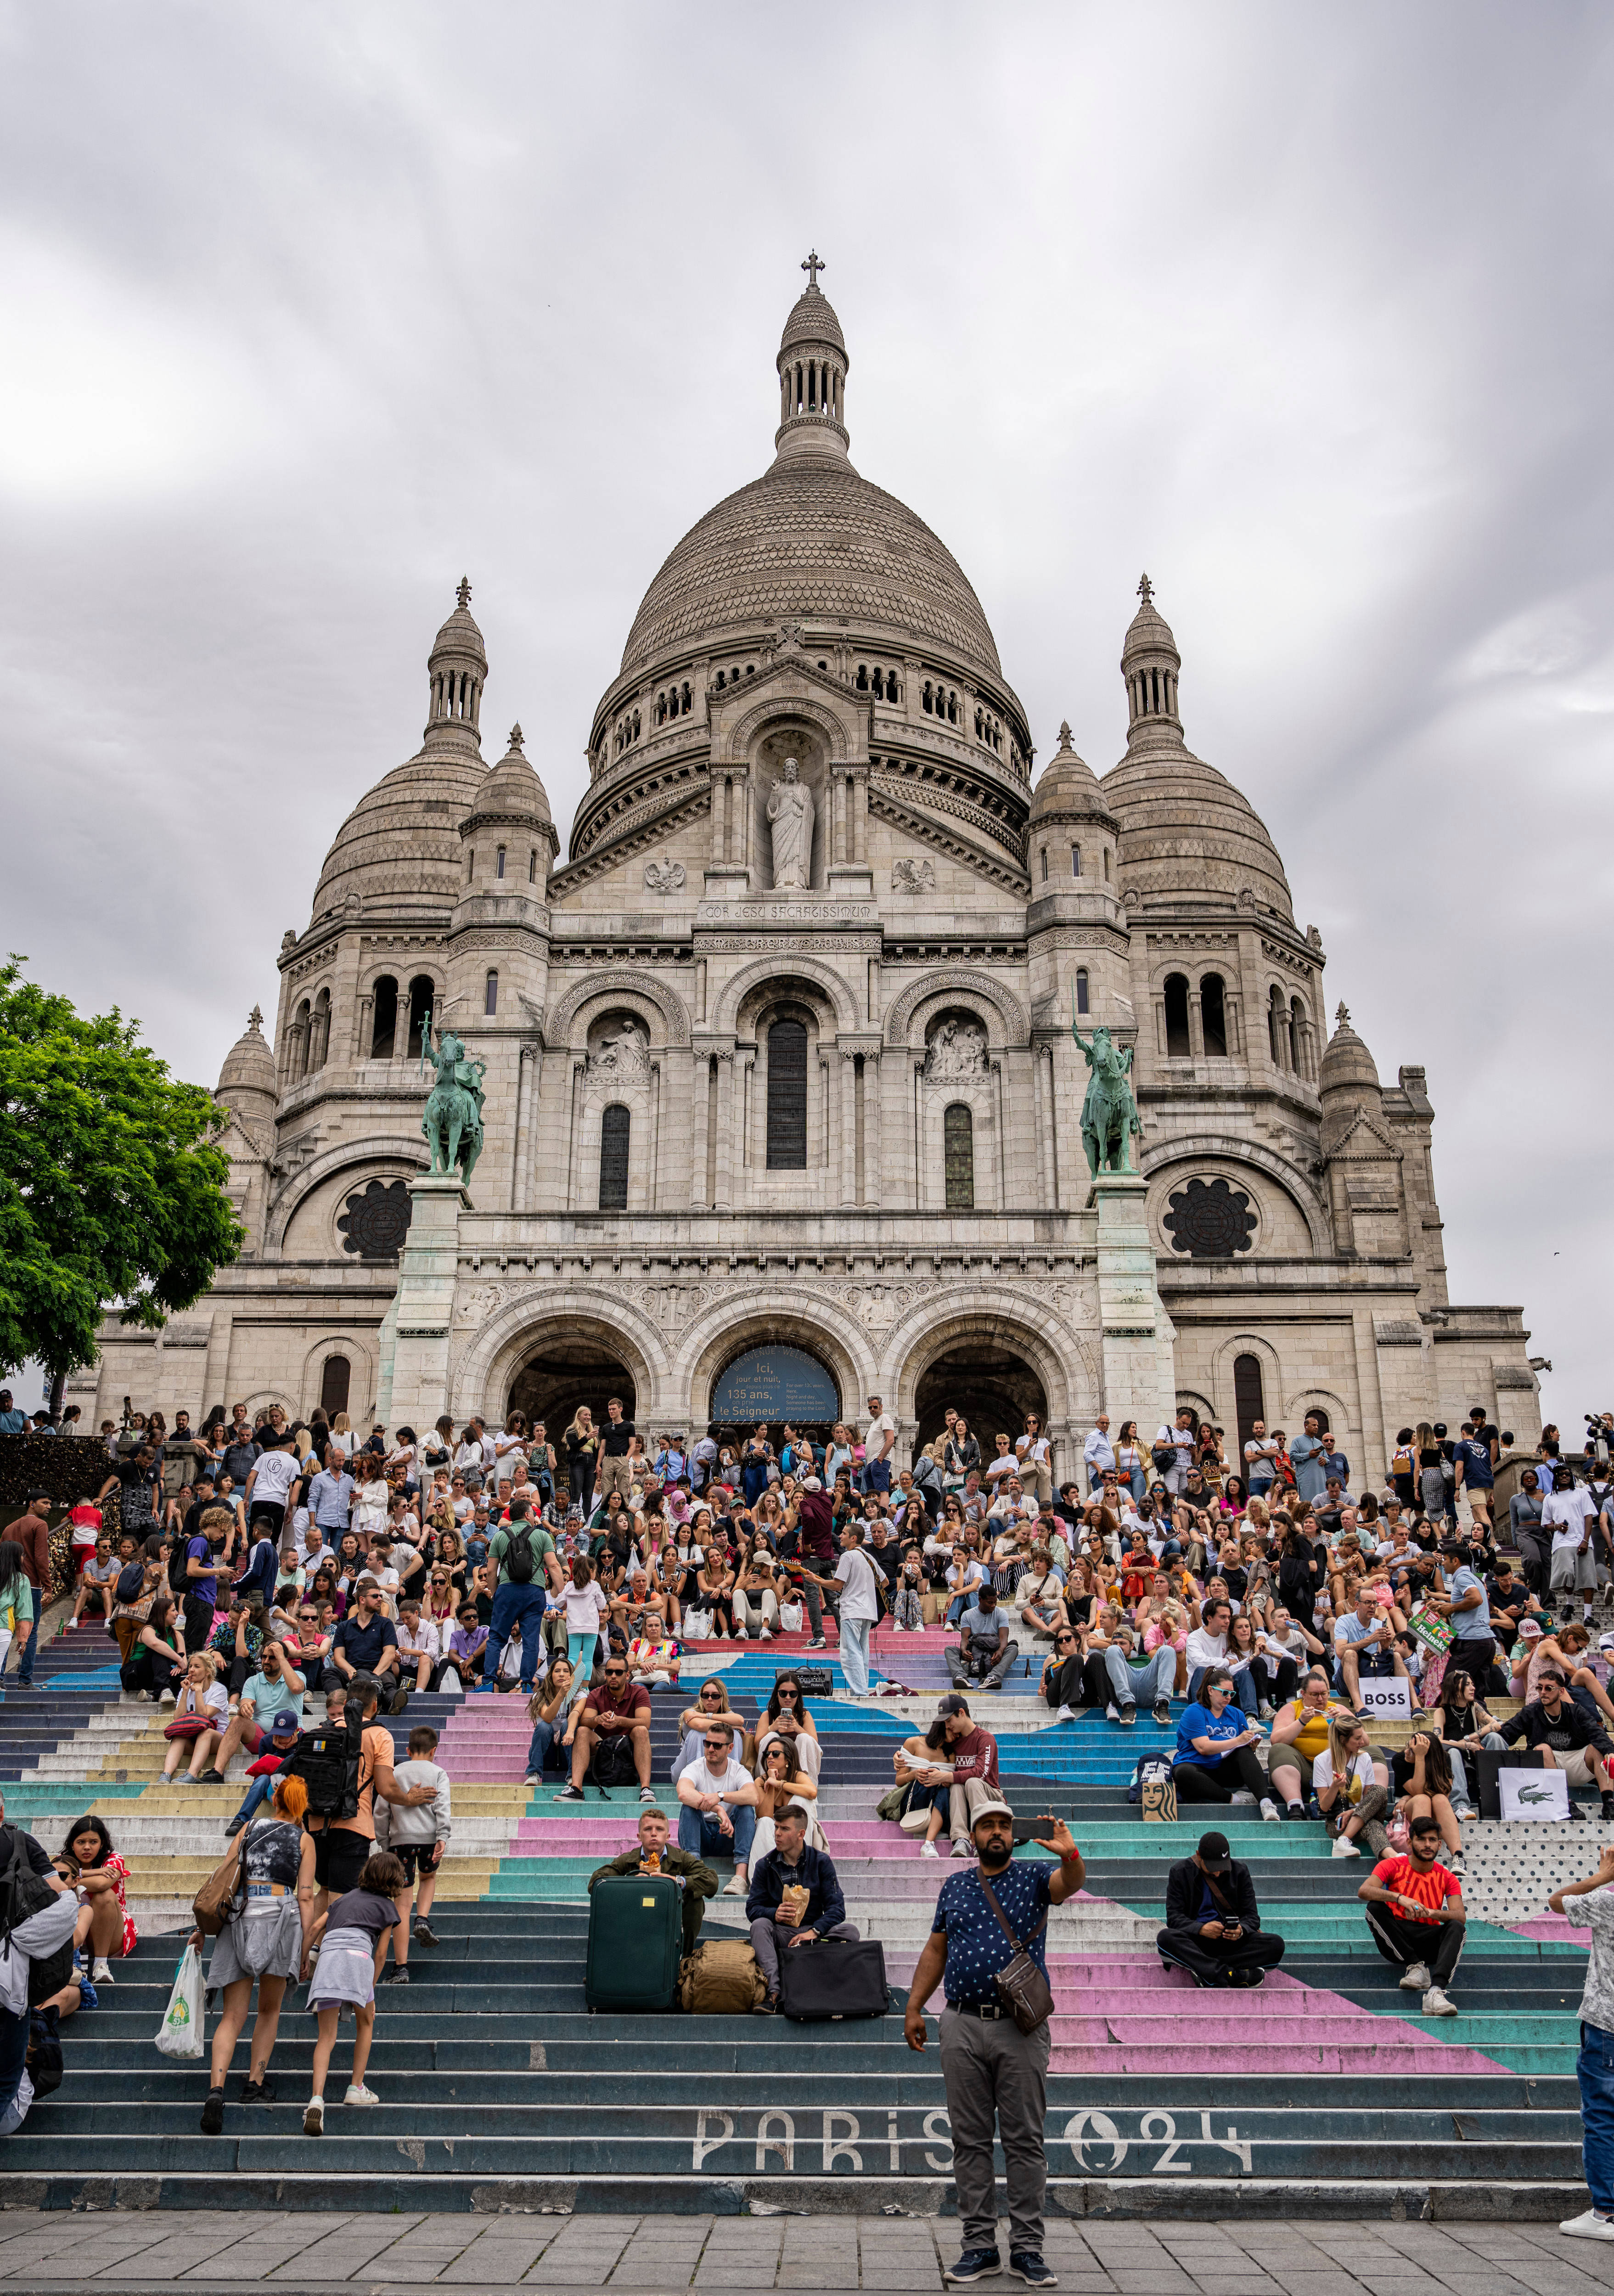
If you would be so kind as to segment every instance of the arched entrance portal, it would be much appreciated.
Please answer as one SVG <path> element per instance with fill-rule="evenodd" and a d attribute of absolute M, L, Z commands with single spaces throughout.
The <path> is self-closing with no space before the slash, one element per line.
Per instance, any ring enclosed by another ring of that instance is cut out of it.
<path fill-rule="evenodd" d="M 564 1434 L 579 1405 L 587 1405 L 597 1426 L 605 1423 L 607 1400 L 613 1396 L 621 1398 L 625 1420 L 635 1417 L 635 1387 L 632 1374 L 607 1345 L 585 1335 L 570 1336 L 532 1357 L 522 1365 L 511 1387 L 506 1410 L 523 1412 L 529 1424 L 544 1423 L 547 1440 L 554 1447 L 561 1472 L 564 1477 L 566 1458 Z"/>
<path fill-rule="evenodd" d="M 1002 1348 L 979 1343 L 945 1354 L 929 1365 L 919 1379 L 915 1397 L 918 1446 L 924 1447 L 944 1430 L 946 1410 L 950 1405 L 966 1420 L 971 1432 L 979 1443 L 983 1465 L 995 1454 L 995 1434 L 1004 1431 L 1012 1440 L 1023 1432 L 1026 1414 L 1036 1412 L 1046 1425 L 1047 1402 L 1041 1379 L 1022 1358 Z"/>

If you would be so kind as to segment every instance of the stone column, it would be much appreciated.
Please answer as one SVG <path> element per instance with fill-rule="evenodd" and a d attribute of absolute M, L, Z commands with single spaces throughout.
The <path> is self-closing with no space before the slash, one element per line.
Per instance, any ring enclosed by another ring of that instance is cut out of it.
<path fill-rule="evenodd" d="M 390 1368 L 389 1415 L 394 1422 L 428 1428 L 447 1409 L 449 1342 L 457 1268 L 457 1234 L 460 1212 L 471 1210 L 471 1201 L 457 1174 L 420 1176 L 408 1183 L 412 1203 L 411 1225 L 401 1253 Z"/>
<path fill-rule="evenodd" d="M 855 1208 L 858 1201 L 856 1145 L 856 1048 L 840 1046 L 841 1061 L 838 1079 L 840 1115 L 840 1199 L 842 1208 Z"/>
<path fill-rule="evenodd" d="M 1158 1296 L 1155 1254 L 1144 1215 L 1148 1184 L 1143 1175 L 1102 1172 L 1093 1183 L 1098 1215 L 1097 1256 L 1102 1356 L 1102 1403 L 1115 1424 L 1135 1416 L 1145 1446 L 1159 1424 L 1171 1424 L 1175 1414 L 1175 1376 L 1171 1327 Z"/>

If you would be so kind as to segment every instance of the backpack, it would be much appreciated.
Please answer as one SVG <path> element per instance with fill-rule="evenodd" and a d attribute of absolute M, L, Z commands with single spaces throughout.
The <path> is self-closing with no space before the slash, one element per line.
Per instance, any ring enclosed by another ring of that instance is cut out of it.
<path fill-rule="evenodd" d="M 507 1546 L 503 1560 L 504 1567 L 510 1582 L 524 1585 L 531 1582 L 535 1575 L 536 1562 L 528 1521 L 523 1518 L 509 1529 Z"/>
<path fill-rule="evenodd" d="M 601 1735 L 596 1743 L 588 1774 L 589 1781 L 603 1792 L 610 1788 L 637 1784 L 637 1775 L 631 1737 L 627 1733 L 612 1733 Z"/>
<path fill-rule="evenodd" d="M 706 2014 L 748 2014 L 766 1996 L 766 1985 L 755 1953 L 748 1940 L 702 1941 L 680 1964 L 678 1992 L 679 2005 L 686 2012 Z"/>
<path fill-rule="evenodd" d="M 14 1927 L 52 1904 L 58 1894 L 29 1864 L 17 1827 L 0 1823 L 0 1942 L 9 1942 Z M 31 2007 L 47 2000 L 67 1983 L 73 1967 L 73 1937 L 70 1930 L 61 1944 L 47 1956 L 29 1959 L 28 1995 Z"/>
<path fill-rule="evenodd" d="M 144 1567 L 143 1562 L 137 1561 L 127 1566 L 119 1575 L 115 1584 L 114 1594 L 116 1602 L 127 1604 L 135 1603 L 141 1595 L 144 1581 Z"/>
<path fill-rule="evenodd" d="M 324 1726 L 301 1732 L 282 1765 L 280 1775 L 299 1777 L 304 1782 L 307 1793 L 307 1814 L 331 1821 L 357 1816 L 361 1785 L 363 1719 L 355 1711 L 349 1718 L 346 1711 L 341 1727 Z"/>

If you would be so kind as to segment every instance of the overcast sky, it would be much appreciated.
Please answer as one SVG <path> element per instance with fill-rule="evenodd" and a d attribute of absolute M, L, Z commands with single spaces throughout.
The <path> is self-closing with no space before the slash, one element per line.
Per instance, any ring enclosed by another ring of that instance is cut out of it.
<path fill-rule="evenodd" d="M 406 4 L 74 5 L 0 5 L 8 129 L 0 148 L 0 271 L 9 325 L 0 378 L 6 943 L 86 1010 L 119 1003 L 180 1073 L 209 1085 L 255 999 L 273 1013 L 281 932 L 304 925 L 324 851 L 351 803 L 419 743 L 428 645 L 466 571 L 489 654 L 487 745 L 519 716 L 567 842 L 590 721 L 646 584 L 682 531 L 770 459 L 777 336 L 815 242 L 848 339 L 853 461 L 932 523 L 974 581 L 1045 762 L 1062 716 L 1101 773 L 1125 746 L 1119 644 L 1144 567 L 1179 642 L 1187 739 L 1252 799 L 1284 856 L 1299 922 L 1323 930 L 1329 1010 L 1343 998 L 1389 1081 L 1402 1062 L 1427 1065 L 1454 1298 L 1524 1304 L 1555 1418 L 1609 1403 L 1609 817 L 1614 710 L 1610 236 L 1614 18 L 1602 6 L 1175 4 L 1049 7 Z"/>

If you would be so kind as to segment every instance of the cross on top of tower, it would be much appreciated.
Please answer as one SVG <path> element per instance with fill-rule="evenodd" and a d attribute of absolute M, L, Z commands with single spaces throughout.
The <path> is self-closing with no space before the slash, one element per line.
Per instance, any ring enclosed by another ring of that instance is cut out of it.
<path fill-rule="evenodd" d="M 256 1003 L 249 1017 L 249 1028 L 255 1031 L 260 1031 L 263 1017 L 261 1007 Z"/>
<path fill-rule="evenodd" d="M 809 252 L 809 258 L 802 262 L 800 267 L 809 275 L 809 291 L 816 291 L 817 272 L 828 266 L 824 260 L 816 257 L 815 250 Z"/>
<path fill-rule="evenodd" d="M 457 607 L 461 611 L 466 611 L 469 605 L 471 591 L 468 578 L 463 577 L 457 589 L 456 595 Z"/>
<path fill-rule="evenodd" d="M 1152 586 L 1145 571 L 1141 577 L 1137 594 L 1144 604 L 1151 603 L 1153 594 Z"/>

